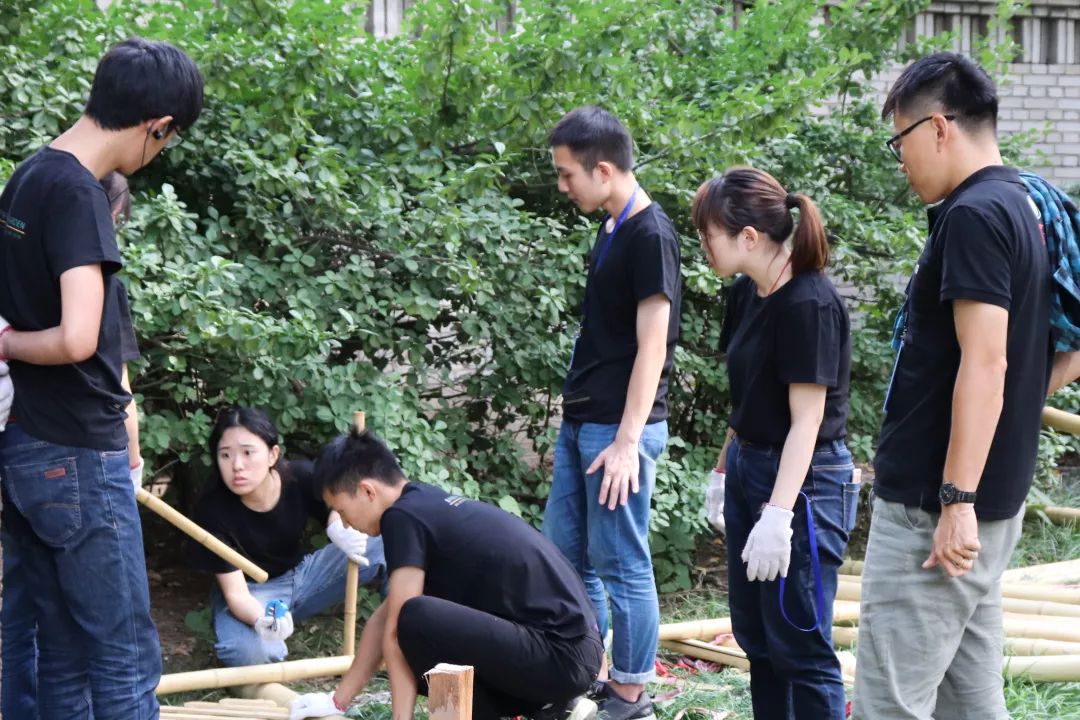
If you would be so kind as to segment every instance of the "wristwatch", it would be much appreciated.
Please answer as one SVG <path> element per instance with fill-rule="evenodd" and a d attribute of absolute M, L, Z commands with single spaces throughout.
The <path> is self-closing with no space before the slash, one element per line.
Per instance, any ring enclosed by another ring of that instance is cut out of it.
<path fill-rule="evenodd" d="M 944 482 L 941 486 L 938 494 L 941 505 L 951 505 L 961 503 L 976 503 L 976 492 L 970 492 L 962 491 L 957 488 L 952 483 Z"/>

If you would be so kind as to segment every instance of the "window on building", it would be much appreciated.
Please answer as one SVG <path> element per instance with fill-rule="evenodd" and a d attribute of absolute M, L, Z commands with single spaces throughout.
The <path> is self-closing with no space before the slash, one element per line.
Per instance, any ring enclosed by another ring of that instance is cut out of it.
<path fill-rule="evenodd" d="M 990 16 L 986 15 L 976 15 L 971 17 L 971 26 L 972 32 L 971 45 L 974 46 L 977 42 L 984 41 L 990 41 L 992 44 L 995 38 L 989 38 L 990 30 Z"/>
<path fill-rule="evenodd" d="M 1059 20 L 1048 18 L 1044 18 L 1038 21 L 1040 35 L 1039 50 L 1039 57 L 1036 62 L 1047 64 L 1058 63 L 1058 38 Z"/>
<path fill-rule="evenodd" d="M 935 36 L 954 31 L 954 15 L 943 13 L 932 13 L 932 21 L 933 35 Z"/>

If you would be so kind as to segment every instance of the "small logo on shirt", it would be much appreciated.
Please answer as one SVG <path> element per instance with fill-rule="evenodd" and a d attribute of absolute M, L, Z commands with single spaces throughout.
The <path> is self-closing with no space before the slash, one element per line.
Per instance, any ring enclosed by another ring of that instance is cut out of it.
<path fill-rule="evenodd" d="M 466 497 L 454 495 L 450 495 L 443 500 L 452 507 L 456 507 L 460 505 L 468 499 Z"/>
<path fill-rule="evenodd" d="M 3 211 L 0 211 L 0 229 L 2 229 L 4 235 L 13 239 L 21 239 L 25 234 L 27 224 L 23 221 Z"/>

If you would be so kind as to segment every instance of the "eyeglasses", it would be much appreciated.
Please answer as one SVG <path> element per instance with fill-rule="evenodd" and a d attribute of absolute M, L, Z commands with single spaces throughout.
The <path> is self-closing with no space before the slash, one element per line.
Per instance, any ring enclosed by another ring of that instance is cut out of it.
<path fill-rule="evenodd" d="M 886 146 L 897 162 L 903 162 L 901 154 L 902 147 L 898 144 L 900 140 L 912 132 L 919 126 L 927 121 L 931 120 L 935 115 L 934 113 L 915 122 L 900 132 L 894 135 L 885 142 Z M 956 116 L 954 115 L 943 115 L 945 121 L 954 121 Z"/>

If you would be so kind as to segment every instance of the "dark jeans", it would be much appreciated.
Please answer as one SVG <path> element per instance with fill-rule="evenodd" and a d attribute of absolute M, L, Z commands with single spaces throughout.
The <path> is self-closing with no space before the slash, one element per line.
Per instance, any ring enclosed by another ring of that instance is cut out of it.
<path fill-rule="evenodd" d="M 158 634 L 149 614 L 149 595 L 140 521 L 133 493 L 126 450 L 106 451 L 60 446 L 33 438 L 12 423 L 0 436 L 0 471 L 3 493 L 4 559 L 16 567 L 15 577 L 5 576 L 5 593 L 13 593 L 24 608 L 31 598 L 37 627 L 37 712 L 45 720 L 124 720 L 157 720 L 159 706 L 153 693 L 162 672 Z M 33 654 L 20 655 L 22 667 L 10 668 L 20 677 L 32 677 Z"/>
<path fill-rule="evenodd" d="M 434 597 L 419 596 L 404 603 L 398 621 L 398 638 L 401 649 L 418 680 L 420 693 L 427 695 L 427 685 L 422 676 L 440 662 L 474 666 L 473 720 L 489 720 L 534 712 L 549 703 L 566 701 L 584 693 L 598 674 L 604 649 L 598 633 L 594 631 L 580 638 L 568 640 L 467 607 Z"/>
<path fill-rule="evenodd" d="M 740 554 L 764 504 L 770 500 L 780 463 L 780 449 L 752 447 L 736 439 L 730 445 L 726 461 L 727 476 L 725 499 L 730 604 L 734 635 L 751 662 L 751 691 L 755 720 L 844 720 L 845 698 L 839 663 L 831 641 L 832 602 L 836 592 L 838 569 L 854 522 L 859 486 L 852 483 L 853 459 L 841 440 L 818 446 L 801 490 L 810 498 L 817 538 L 826 605 L 820 626 L 812 632 L 801 632 L 782 617 L 779 604 L 779 581 L 749 582 Z M 789 619 L 803 627 L 813 627 L 817 615 L 816 588 L 810 558 L 805 501 L 800 495 L 794 508 L 792 547 L 784 603 Z"/>

